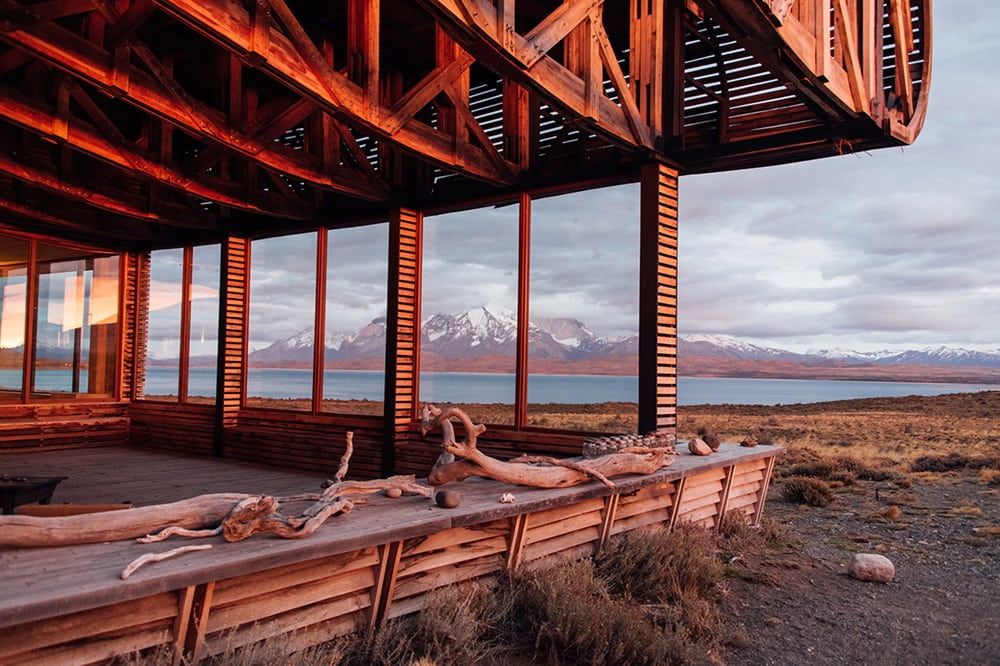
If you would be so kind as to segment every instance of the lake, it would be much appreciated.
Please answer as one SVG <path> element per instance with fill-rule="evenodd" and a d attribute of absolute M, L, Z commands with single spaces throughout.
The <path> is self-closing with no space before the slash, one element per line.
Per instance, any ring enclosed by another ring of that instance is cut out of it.
<path fill-rule="evenodd" d="M 820 402 L 871 397 L 892 397 L 1000 390 L 1000 385 L 970 384 L 774 379 L 705 378 L 680 377 L 678 381 L 678 404 L 754 404 L 769 405 Z M 636 402 L 637 393 L 636 377 L 603 376 L 533 375 L 529 377 L 529 403 L 557 403 Z M 479 373 L 423 373 L 421 401 L 440 403 L 513 403 L 514 375 Z M 307 370 L 252 368 L 248 374 L 248 395 L 266 398 L 308 398 L 311 394 L 311 372 Z M 379 401 L 383 399 L 382 372 L 327 370 L 324 377 L 324 397 L 331 400 L 362 399 Z M 176 394 L 176 370 L 151 366 L 147 371 L 146 392 L 151 395 Z M 36 379 L 37 390 L 68 391 L 70 386 L 70 373 L 65 370 L 39 370 Z M 189 382 L 189 395 L 214 395 L 215 371 L 209 368 L 192 368 Z M 0 386 L 20 387 L 20 370 L 0 370 Z M 84 370 L 80 385 L 86 386 L 86 374 Z"/>
<path fill-rule="evenodd" d="M 678 381 L 678 404 L 760 404 L 767 405 L 803 403 L 874 397 L 889 397 L 1000 390 L 1000 385 L 780 379 L 704 378 L 680 377 Z M 634 402 L 638 398 L 636 377 L 600 376 L 532 375 L 529 379 L 529 403 L 581 403 L 619 401 Z M 421 401 L 441 403 L 513 403 L 514 375 L 475 373 L 423 373 Z M 248 395 L 270 398 L 305 398 L 311 395 L 311 372 L 307 370 L 267 369 L 253 368 L 248 373 Z M 382 372 L 327 370 L 324 377 L 325 399 L 383 399 Z M 176 377 L 163 369 L 152 367 L 147 370 L 147 393 L 152 394 L 176 393 Z M 191 371 L 190 386 L 192 395 L 211 395 L 214 391 L 214 370 L 196 368 Z"/>

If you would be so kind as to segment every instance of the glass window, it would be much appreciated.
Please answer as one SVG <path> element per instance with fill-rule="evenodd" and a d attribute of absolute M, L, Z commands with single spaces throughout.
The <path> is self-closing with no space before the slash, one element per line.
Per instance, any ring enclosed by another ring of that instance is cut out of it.
<path fill-rule="evenodd" d="M 3 237 L 0 251 L 0 402 L 9 401 L 20 401 L 22 397 L 27 288 L 27 267 L 29 248 L 29 241 Z"/>
<path fill-rule="evenodd" d="M 313 353 L 315 317 L 316 256 L 316 233 L 309 233 L 254 241 L 251 247 L 246 406 L 310 410 L 313 380 Z"/>
<path fill-rule="evenodd" d="M 486 208 L 425 217 L 423 243 L 421 337 L 420 362 L 420 402 L 441 405 L 461 405 L 475 421 L 496 424 L 514 424 L 517 315 L 518 206 L 511 205 L 497 208 Z"/>
<path fill-rule="evenodd" d="M 327 256 L 323 410 L 344 413 L 381 415 L 383 411 L 386 327 L 388 252 L 388 223 L 363 227 L 329 230 Z"/>
<path fill-rule="evenodd" d="M 219 299 L 221 246 L 217 244 L 193 248 L 192 259 L 190 303 L 189 359 L 187 395 L 190 402 L 211 403 L 215 402 L 218 344 Z"/>
<path fill-rule="evenodd" d="M 177 400 L 179 380 L 183 285 L 183 249 L 153 251 L 150 256 L 150 269 L 148 335 L 145 387 L 144 399 L 161 400 Z"/>
<path fill-rule="evenodd" d="M 118 257 L 66 257 L 72 254 L 59 248 L 39 244 L 37 267 L 37 306 L 35 316 L 34 359 L 32 370 L 32 397 L 40 397 L 61 393 L 108 395 L 114 393 L 116 372 L 118 321 Z"/>
<path fill-rule="evenodd" d="M 638 185 L 626 185 L 535 200 L 531 202 L 530 325 L 528 371 L 528 426 L 619 433 L 636 432 L 638 416 L 638 320 L 639 198 Z"/>

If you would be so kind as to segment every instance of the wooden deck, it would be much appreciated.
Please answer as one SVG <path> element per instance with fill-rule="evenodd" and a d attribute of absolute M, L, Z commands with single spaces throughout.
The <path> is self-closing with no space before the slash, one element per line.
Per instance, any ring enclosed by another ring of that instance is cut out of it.
<path fill-rule="evenodd" d="M 428 591 L 457 581 L 488 580 L 506 568 L 543 565 L 555 559 L 590 554 L 614 534 L 646 526 L 670 527 L 680 520 L 715 525 L 726 511 L 738 510 L 759 521 L 773 460 L 780 447 L 743 448 L 725 443 L 719 453 L 706 457 L 680 455 L 672 466 L 650 476 L 617 478 L 614 491 L 594 482 L 562 490 L 533 489 L 474 479 L 455 485 L 464 499 L 457 509 L 442 509 L 422 497 L 387 498 L 378 494 L 349 514 L 333 518 L 310 537 L 299 542 L 261 536 L 233 545 L 217 537 L 197 541 L 214 547 L 144 567 L 124 582 L 119 572 L 136 557 L 177 547 L 179 540 L 146 545 L 133 542 L 116 542 L 57 548 L 0 549 L 0 663 L 96 664 L 117 654 L 164 645 L 195 659 L 280 634 L 297 645 L 313 644 L 390 617 L 418 611 Z M 172 501 L 207 492 L 245 492 L 281 495 L 317 489 L 322 477 L 206 458 L 181 457 L 126 448 L 0 455 L 0 471 L 13 474 L 44 474 L 69 476 L 57 489 L 52 502 L 129 502 L 140 505 Z M 508 491 L 517 497 L 513 504 L 501 504 L 498 497 Z"/>

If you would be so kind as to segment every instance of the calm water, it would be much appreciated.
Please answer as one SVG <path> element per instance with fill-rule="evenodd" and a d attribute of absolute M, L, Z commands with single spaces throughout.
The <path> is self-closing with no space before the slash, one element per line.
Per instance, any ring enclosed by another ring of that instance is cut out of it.
<path fill-rule="evenodd" d="M 678 403 L 682 405 L 703 404 L 791 404 L 873 397 L 888 397 L 1000 390 L 1000 385 L 773 379 L 707 378 L 682 378 L 678 379 Z M 634 402 L 637 398 L 637 381 L 635 377 L 534 375 L 529 378 L 529 401 L 533 403 L 580 403 L 617 401 Z M 421 401 L 444 403 L 512 403 L 514 392 L 513 375 L 464 373 L 423 373 Z M 311 395 L 311 372 L 306 370 L 272 369 L 251 369 L 248 378 L 248 395 L 269 398 L 305 398 Z M 382 372 L 327 370 L 324 377 L 324 395 L 326 399 L 354 399 L 383 400 Z M 176 394 L 176 370 L 153 367 L 147 369 L 146 392 L 151 395 Z M 38 390 L 69 391 L 70 372 L 62 370 L 39 370 L 35 379 Z M 189 395 L 214 395 L 215 369 L 194 368 L 189 379 Z M 20 371 L 0 369 L 0 386 L 20 387 Z M 83 372 L 82 385 L 86 387 L 86 376 Z"/>
<path fill-rule="evenodd" d="M 682 405 L 701 404 L 790 404 L 872 397 L 886 397 L 1000 390 L 1000 385 L 772 379 L 704 378 L 682 378 L 678 379 L 678 403 Z M 637 401 L 637 381 L 635 377 L 534 375 L 529 378 L 529 401 L 533 403 L 579 403 L 617 401 Z M 421 401 L 445 403 L 512 403 L 514 392 L 513 375 L 462 373 L 423 373 Z M 304 370 L 270 369 L 253 369 L 247 395 L 273 398 L 308 397 L 311 393 L 311 372 Z M 327 370 L 324 377 L 324 394 L 326 399 L 383 399 L 382 372 Z M 190 383 L 193 396 L 198 386 L 208 395 L 214 392 L 214 374 L 211 370 L 193 369 Z M 149 368 L 146 391 L 151 394 L 175 393 L 175 380 L 168 375 L 168 385 L 157 384 L 158 368 Z"/>

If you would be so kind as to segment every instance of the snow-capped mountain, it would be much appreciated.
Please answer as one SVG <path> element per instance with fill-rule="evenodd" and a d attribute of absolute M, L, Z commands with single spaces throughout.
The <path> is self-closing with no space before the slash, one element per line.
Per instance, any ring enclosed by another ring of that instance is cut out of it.
<path fill-rule="evenodd" d="M 803 353 L 756 345 L 727 336 L 709 335 L 689 335 L 678 338 L 679 357 L 712 357 L 742 361 L 789 361 L 809 365 L 837 362 L 856 364 L 894 365 L 975 366 L 1000 368 L 1000 349 L 986 352 L 942 347 L 930 347 L 919 350 L 866 352 L 838 349 L 808 351 Z M 421 322 L 421 348 L 423 353 L 443 358 L 475 358 L 487 356 L 513 357 L 516 352 L 516 314 L 508 309 L 494 306 L 484 306 L 456 314 L 435 313 Z M 638 336 L 602 338 L 593 333 L 584 322 L 570 318 L 539 318 L 529 323 L 529 355 L 534 358 L 567 361 L 587 360 L 615 356 L 634 356 L 638 354 Z M 355 333 L 328 333 L 325 342 L 326 361 L 342 361 L 382 357 L 385 347 L 386 323 L 384 318 L 377 318 Z M 313 331 L 303 331 L 250 354 L 250 363 L 258 365 L 267 364 L 312 363 Z"/>
<path fill-rule="evenodd" d="M 979 351 L 939 346 L 915 350 L 887 350 L 864 352 L 844 349 L 810 350 L 803 354 L 775 348 L 758 346 L 726 336 L 704 335 L 690 335 L 679 338 L 679 356 L 707 356 L 747 360 L 786 360 L 804 363 L 814 363 L 824 361 L 836 361 L 884 365 L 922 365 L 1000 367 L 1000 349 L 992 351 Z"/>
<path fill-rule="evenodd" d="M 810 360 L 809 356 L 785 350 L 775 348 L 758 346 L 726 336 L 712 335 L 691 335 L 680 337 L 678 343 L 678 355 L 683 356 L 709 356 L 735 359 L 740 360 L 787 360 L 801 362 Z"/>
<path fill-rule="evenodd" d="M 807 354 L 818 357 L 862 363 L 872 363 L 882 365 L 920 365 L 1000 367 L 1000 349 L 989 351 L 983 351 L 937 346 L 914 350 L 885 350 L 870 352 L 860 352 L 839 349 L 811 351 Z"/>
<path fill-rule="evenodd" d="M 516 352 L 516 315 L 507 308 L 484 306 L 454 315 L 437 313 L 425 319 L 421 325 L 421 348 L 423 353 L 449 358 L 472 358 L 495 355 L 513 357 Z M 638 351 L 637 336 L 600 338 L 578 320 L 566 318 L 540 319 L 529 324 L 529 354 L 535 358 L 576 360 L 614 355 L 635 355 Z M 378 318 L 353 335 L 327 334 L 325 342 L 325 359 L 333 361 L 380 357 L 384 354 L 385 318 Z M 293 336 L 276 342 L 249 355 L 250 362 L 255 365 L 268 364 L 309 363 L 312 357 L 313 331 L 302 331 Z"/>

